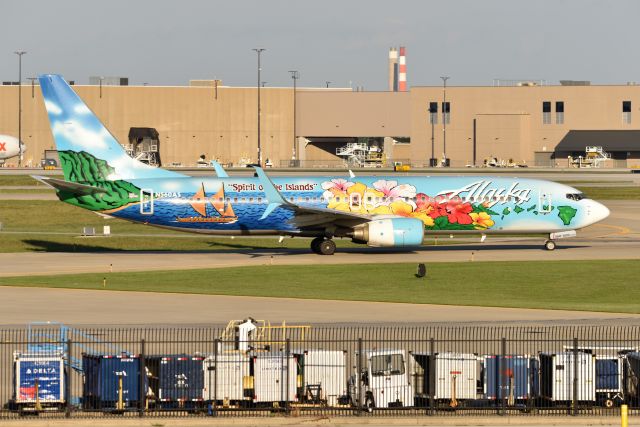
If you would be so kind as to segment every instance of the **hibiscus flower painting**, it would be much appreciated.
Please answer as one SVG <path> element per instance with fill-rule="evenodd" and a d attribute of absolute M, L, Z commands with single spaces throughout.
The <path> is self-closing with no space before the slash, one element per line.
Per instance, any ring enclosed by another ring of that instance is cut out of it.
<path fill-rule="evenodd" d="M 495 222 L 491 217 L 499 214 L 481 203 L 475 204 L 465 202 L 459 197 L 450 197 L 446 195 L 431 197 L 423 193 L 417 193 L 415 186 L 408 184 L 399 184 L 394 180 L 378 180 L 372 183 L 371 187 L 361 182 L 353 182 L 343 179 L 334 179 L 322 183 L 323 196 L 327 201 L 327 208 L 348 212 L 372 215 L 392 215 L 415 218 L 421 220 L 427 230 L 487 230 L 494 226 Z"/>

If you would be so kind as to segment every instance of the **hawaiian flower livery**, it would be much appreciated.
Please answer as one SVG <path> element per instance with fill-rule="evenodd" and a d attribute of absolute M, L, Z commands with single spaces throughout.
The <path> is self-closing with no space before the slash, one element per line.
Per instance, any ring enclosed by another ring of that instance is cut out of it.
<path fill-rule="evenodd" d="M 346 194 L 348 188 L 354 185 L 355 183 L 347 181 L 348 180 L 337 178 L 339 179 L 333 179 L 322 183 L 322 189 L 326 190 L 323 194 L 325 199 L 329 200 L 335 195 L 341 193 Z"/>

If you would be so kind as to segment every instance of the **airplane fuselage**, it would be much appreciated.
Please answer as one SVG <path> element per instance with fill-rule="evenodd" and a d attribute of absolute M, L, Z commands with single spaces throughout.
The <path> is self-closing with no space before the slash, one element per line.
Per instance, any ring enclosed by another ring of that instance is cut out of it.
<path fill-rule="evenodd" d="M 550 233 L 583 228 L 606 217 L 608 211 L 599 204 L 583 197 L 578 190 L 565 185 L 542 180 L 477 176 L 443 177 L 403 176 L 367 176 L 352 178 L 338 177 L 294 176 L 272 178 L 273 183 L 285 199 L 302 207 L 320 208 L 371 216 L 375 218 L 399 217 L 416 218 L 423 222 L 426 233 Z M 311 235 L 322 234 L 322 230 L 296 225 L 293 211 L 281 206 L 265 218 L 261 218 L 269 205 L 261 181 L 253 177 L 210 178 L 206 177 L 189 178 L 128 180 L 134 189 L 128 189 L 128 202 L 114 208 L 107 206 L 97 206 L 92 209 L 115 217 L 146 224 L 192 232 L 223 235 L 273 234 L 278 235 Z"/>

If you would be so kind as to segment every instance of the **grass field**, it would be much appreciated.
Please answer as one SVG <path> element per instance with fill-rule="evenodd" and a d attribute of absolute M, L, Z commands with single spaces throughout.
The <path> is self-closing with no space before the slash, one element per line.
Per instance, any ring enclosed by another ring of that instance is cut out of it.
<path fill-rule="evenodd" d="M 0 278 L 0 285 L 83 289 L 254 296 L 414 303 L 577 310 L 640 313 L 640 288 L 631 284 L 640 274 L 640 261 L 603 261 L 438 263 L 428 265 L 427 277 L 421 279 L 414 277 L 416 264 L 373 264 L 318 266 L 265 266 L 179 271 L 160 271 L 129 273 L 94 274 Z M 102 286 L 105 276 L 107 280 L 106 289 Z"/>

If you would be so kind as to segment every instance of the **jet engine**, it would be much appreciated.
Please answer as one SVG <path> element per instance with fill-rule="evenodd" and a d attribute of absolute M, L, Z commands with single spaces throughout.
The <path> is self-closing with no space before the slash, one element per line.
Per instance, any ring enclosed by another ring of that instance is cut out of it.
<path fill-rule="evenodd" d="M 413 218 L 386 218 L 384 219 L 374 220 L 354 227 L 353 232 L 352 240 L 357 243 L 363 243 L 373 247 L 394 247 L 417 246 L 422 243 L 424 232 L 424 226 L 421 220 Z"/>

